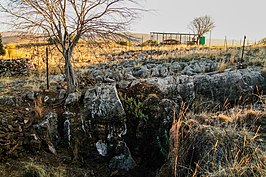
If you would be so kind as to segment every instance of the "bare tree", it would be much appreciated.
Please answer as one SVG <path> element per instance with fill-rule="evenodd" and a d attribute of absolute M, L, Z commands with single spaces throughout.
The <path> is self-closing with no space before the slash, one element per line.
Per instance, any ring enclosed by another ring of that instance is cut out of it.
<path fill-rule="evenodd" d="M 48 38 L 55 40 L 55 45 L 62 55 L 65 61 L 65 73 L 68 85 L 68 92 L 72 92 L 76 90 L 77 86 L 77 82 L 71 61 L 73 50 L 82 37 L 86 37 L 94 39 L 114 39 L 115 36 L 121 36 L 123 31 L 124 33 L 129 23 L 137 17 L 137 12 L 140 10 L 136 0 L 8 0 L 0 4 L 1 11 L 7 13 L 11 17 L 13 26 L 21 31 L 42 34 L 46 34 Z"/>
<path fill-rule="evenodd" d="M 214 22 L 210 16 L 205 15 L 205 16 L 198 17 L 194 18 L 194 19 L 188 26 L 189 29 L 195 34 L 197 34 L 197 45 L 199 41 L 199 40 L 202 36 L 210 31 L 215 27 L 215 23 Z"/>

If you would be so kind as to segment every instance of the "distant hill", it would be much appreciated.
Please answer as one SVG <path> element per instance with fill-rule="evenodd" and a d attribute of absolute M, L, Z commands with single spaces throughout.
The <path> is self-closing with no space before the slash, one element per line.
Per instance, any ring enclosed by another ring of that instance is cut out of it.
<path fill-rule="evenodd" d="M 19 38 L 16 33 L 12 32 L 3 32 L 1 33 L 2 37 L 2 40 L 4 45 L 10 43 L 18 43 L 19 42 Z"/>
<path fill-rule="evenodd" d="M 32 43 L 36 41 L 36 43 L 38 39 L 35 38 L 35 40 L 33 37 L 29 36 L 20 36 L 18 32 L 14 32 L 10 31 L 12 32 L 1 32 L 3 44 L 5 45 L 9 43 Z"/>
<path fill-rule="evenodd" d="M 28 37 L 28 39 L 23 38 L 19 37 L 19 36 L 17 32 L 2 32 L 2 40 L 4 45 L 8 44 L 9 43 L 30 43 L 34 42 L 35 41 L 38 42 L 38 39 L 34 39 L 34 41 L 33 42 L 33 39 Z M 140 44 L 150 39 L 150 34 L 140 33 L 135 33 L 132 32 L 128 33 L 130 37 L 128 38 L 132 39 L 132 36 L 134 40 L 132 42 L 135 44 Z M 212 47 L 213 46 L 224 46 L 225 42 L 225 40 L 223 39 L 211 39 L 211 43 L 208 38 L 207 40 L 206 38 L 206 43 L 207 47 L 210 43 Z M 243 41 L 241 40 L 227 40 L 227 46 L 241 46 Z M 250 45 L 255 43 L 255 41 L 246 40 L 246 44 Z M 39 42 L 41 42 L 41 39 L 39 39 Z"/>

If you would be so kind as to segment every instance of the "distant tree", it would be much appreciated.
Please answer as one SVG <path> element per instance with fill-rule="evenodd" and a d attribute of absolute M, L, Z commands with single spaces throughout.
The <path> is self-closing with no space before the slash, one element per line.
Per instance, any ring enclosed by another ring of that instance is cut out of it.
<path fill-rule="evenodd" d="M 260 40 L 259 39 L 258 44 L 260 44 L 265 45 L 266 43 L 266 38 L 264 38 Z"/>
<path fill-rule="evenodd" d="M 6 54 L 6 50 L 5 50 L 3 45 L 2 42 L 2 36 L 0 33 L 0 55 L 3 56 Z"/>
<path fill-rule="evenodd" d="M 39 34 L 46 34 L 48 39 L 54 40 L 50 43 L 54 43 L 62 55 L 65 61 L 65 70 L 66 80 L 68 84 L 68 92 L 74 92 L 77 88 L 77 82 L 71 61 L 73 50 L 81 38 L 88 38 L 95 41 L 99 39 L 107 40 L 116 39 L 125 33 L 129 23 L 136 18 L 139 11 L 141 10 L 138 5 L 137 0 L 7 0 L 0 4 L 1 11 L 9 14 L 13 22 L 14 27 L 21 31 Z"/>
<path fill-rule="evenodd" d="M 198 43 L 200 38 L 205 34 L 209 32 L 215 27 L 215 23 L 214 22 L 210 16 L 205 15 L 205 16 L 198 17 L 194 18 L 194 19 L 188 26 L 189 29 L 195 34 L 197 34 L 196 39 L 198 45 Z"/>

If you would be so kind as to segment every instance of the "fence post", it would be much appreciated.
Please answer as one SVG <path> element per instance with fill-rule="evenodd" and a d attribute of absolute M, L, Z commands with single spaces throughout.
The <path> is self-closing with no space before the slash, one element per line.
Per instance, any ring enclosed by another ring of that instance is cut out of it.
<path fill-rule="evenodd" d="M 243 57 L 244 56 L 245 44 L 246 36 L 244 36 L 243 46 L 242 49 L 242 53 L 240 63 L 243 63 L 244 62 Z"/>
<path fill-rule="evenodd" d="M 48 51 L 48 47 L 46 47 L 46 76 L 47 86 L 47 90 L 49 90 L 49 64 Z"/>

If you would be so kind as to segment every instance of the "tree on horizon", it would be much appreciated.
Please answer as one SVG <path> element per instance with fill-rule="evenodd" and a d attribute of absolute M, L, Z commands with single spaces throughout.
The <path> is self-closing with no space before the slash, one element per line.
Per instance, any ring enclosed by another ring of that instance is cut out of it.
<path fill-rule="evenodd" d="M 198 44 L 201 37 L 205 34 L 209 32 L 214 28 L 215 28 L 215 24 L 213 20 L 210 16 L 206 15 L 204 16 L 197 17 L 193 19 L 188 26 L 188 27 L 193 33 L 197 35 L 196 38 L 196 40 L 197 44 Z"/>

